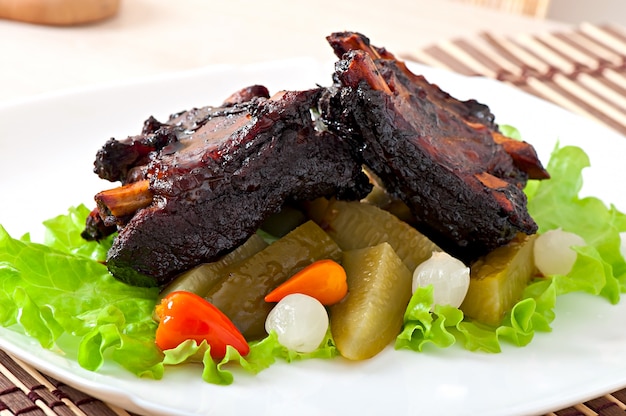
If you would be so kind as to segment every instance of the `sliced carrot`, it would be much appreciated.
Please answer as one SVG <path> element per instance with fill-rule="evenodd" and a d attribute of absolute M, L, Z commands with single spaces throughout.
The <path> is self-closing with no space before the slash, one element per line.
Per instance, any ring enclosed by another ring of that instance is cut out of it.
<path fill-rule="evenodd" d="M 340 264 L 332 260 L 325 259 L 317 261 L 301 270 L 268 294 L 264 298 L 266 302 L 278 302 L 287 295 L 296 293 L 305 294 L 315 298 L 324 305 L 331 305 L 336 303 L 343 299 L 347 293 L 348 289 L 345 270 Z"/>

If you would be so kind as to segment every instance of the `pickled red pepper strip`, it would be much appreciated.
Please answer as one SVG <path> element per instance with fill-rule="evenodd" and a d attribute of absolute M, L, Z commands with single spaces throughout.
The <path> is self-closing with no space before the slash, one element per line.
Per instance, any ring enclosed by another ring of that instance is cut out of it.
<path fill-rule="evenodd" d="M 205 299 L 191 292 L 175 291 L 166 296 L 156 308 L 156 313 L 160 320 L 156 333 L 156 345 L 163 350 L 173 349 L 186 340 L 194 340 L 199 344 L 204 340 L 211 346 L 210 352 L 213 359 L 220 360 L 225 357 L 227 345 L 232 345 L 243 357 L 249 353 L 249 346 L 241 333 L 225 314 Z"/>

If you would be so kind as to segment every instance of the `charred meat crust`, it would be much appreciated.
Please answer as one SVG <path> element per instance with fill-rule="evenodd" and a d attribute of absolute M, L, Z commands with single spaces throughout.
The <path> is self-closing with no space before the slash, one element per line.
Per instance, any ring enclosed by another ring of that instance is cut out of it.
<path fill-rule="evenodd" d="M 323 196 L 356 199 L 363 197 L 370 189 L 370 185 L 348 145 L 331 132 L 317 131 L 310 112 L 319 99 L 321 89 L 300 92 L 285 92 L 268 99 L 255 100 L 229 107 L 203 110 L 207 119 L 197 128 L 154 154 L 145 169 L 153 198 L 151 203 L 134 214 L 128 223 L 121 226 L 107 259 L 109 270 L 120 280 L 148 286 L 164 285 L 178 273 L 203 262 L 213 260 L 245 241 L 271 213 L 277 212 L 286 201 L 308 200 Z"/>
<path fill-rule="evenodd" d="M 373 60 L 377 60 L 382 67 L 387 62 L 391 63 L 408 78 L 413 87 L 429 95 L 429 99 L 435 102 L 471 122 L 482 124 L 490 128 L 496 128 L 495 117 L 487 106 L 473 99 L 462 101 L 458 100 L 434 84 L 429 83 L 423 76 L 415 74 L 408 69 L 405 64 L 384 48 L 377 47 L 371 44 L 369 38 L 357 32 L 335 32 L 326 38 L 338 58 L 342 59 L 345 54 L 356 49 L 364 52 Z"/>
<path fill-rule="evenodd" d="M 478 129 L 488 129 L 491 133 L 494 141 L 503 146 L 504 150 L 509 154 L 518 169 L 532 179 L 548 179 L 549 175 L 542 165 L 532 145 L 525 142 L 512 139 L 501 134 L 495 121 L 495 116 L 487 106 L 473 99 L 461 101 L 442 90 L 436 85 L 428 82 L 423 76 L 415 74 L 404 63 L 384 48 L 373 46 L 367 37 L 357 32 L 336 32 L 327 37 L 328 41 L 338 58 L 342 59 L 347 52 L 359 50 L 373 61 L 373 70 L 380 73 L 385 82 L 393 82 L 393 78 L 387 74 L 391 72 L 404 79 L 395 91 L 396 96 L 402 93 L 420 96 L 428 96 L 428 100 L 452 113 L 472 127 Z M 337 86 L 343 83 L 337 79 L 338 74 L 343 71 L 338 70 L 332 76 Z M 337 64 L 338 69 L 343 65 L 347 65 L 348 61 L 340 60 Z M 363 74 L 351 85 L 356 86 Z M 394 88 L 391 83 L 389 87 Z"/>
<path fill-rule="evenodd" d="M 104 179 L 121 182 L 123 186 L 96 194 L 98 208 L 90 214 L 83 237 L 99 240 L 116 228 L 118 232 L 106 262 L 114 277 L 135 285 L 163 286 L 181 272 L 203 262 L 212 261 L 245 241 L 267 217 L 279 210 L 286 203 L 325 196 L 359 200 L 372 188 L 362 170 L 363 164 L 380 179 L 391 194 L 407 203 L 417 220 L 416 227 L 446 251 L 467 262 L 511 240 L 518 232 L 533 233 L 537 227 L 527 211 L 523 188 L 528 178 L 543 179 L 549 177 L 531 145 L 502 136 L 488 107 L 474 100 L 460 101 L 409 70 L 405 64 L 383 48 L 374 47 L 365 36 L 354 32 L 339 32 L 327 38 L 339 58 L 330 88 L 284 92 L 271 96 L 266 88 L 257 84 L 234 93 L 219 107 L 196 108 L 172 115 L 164 124 L 152 117 L 145 122 L 141 134 L 121 140 L 110 139 L 97 154 L 94 171 Z M 313 119 L 312 112 L 320 114 L 321 119 Z"/>
<path fill-rule="evenodd" d="M 532 234 L 538 228 L 526 210 L 526 198 L 522 190 L 530 174 L 546 178 L 547 174 L 536 157 L 531 164 L 534 169 L 522 166 L 493 135 L 498 131 L 489 112 L 476 102 L 460 102 L 408 71 L 404 65 L 395 60 L 377 59 L 381 54 L 366 41 L 356 42 L 350 33 L 348 45 L 361 44 L 365 50 L 349 50 L 336 65 L 334 87 L 328 90 L 320 105 L 322 117 L 332 130 L 360 149 L 361 160 L 383 181 L 388 191 L 405 202 L 410 208 L 417 220 L 416 227 L 446 251 L 468 262 L 511 240 L 519 232 Z"/>
<path fill-rule="evenodd" d="M 142 129 L 141 134 L 121 140 L 110 138 L 97 153 L 94 165 L 94 172 L 101 178 L 113 182 L 120 181 L 124 184 L 140 180 L 146 175 L 142 168 L 150 162 L 149 158 L 166 146 L 175 142 L 201 127 L 210 117 L 210 112 L 214 111 L 214 107 L 202 107 L 179 112 L 171 115 L 166 123 L 162 123 L 152 116 L 145 121 Z M 238 90 L 225 100 L 221 107 L 226 108 L 253 101 L 258 98 L 269 98 L 269 92 L 265 86 L 253 85 Z"/>
<path fill-rule="evenodd" d="M 534 222 L 525 212 L 525 199 L 522 192 L 517 186 L 505 181 L 498 181 L 496 190 L 483 185 L 479 178 L 481 172 L 459 167 L 433 156 L 426 149 L 430 144 L 424 145 L 418 144 L 420 137 L 413 135 L 411 126 L 403 120 L 388 116 L 390 101 L 385 94 L 363 88 L 358 88 L 349 92 L 343 90 L 340 99 L 345 102 L 357 103 L 359 110 L 355 110 L 353 121 L 359 125 L 358 133 L 362 142 L 362 157 L 368 167 L 382 180 L 388 192 L 407 203 L 415 219 L 415 227 L 430 238 L 443 249 L 465 261 L 469 261 L 482 254 L 509 241 L 521 229 L 527 233 L 533 233 L 536 229 Z M 378 113 L 380 117 L 370 117 Z"/>

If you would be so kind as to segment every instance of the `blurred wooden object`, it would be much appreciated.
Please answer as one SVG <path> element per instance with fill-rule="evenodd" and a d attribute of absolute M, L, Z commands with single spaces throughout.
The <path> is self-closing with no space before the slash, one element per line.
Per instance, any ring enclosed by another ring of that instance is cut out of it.
<path fill-rule="evenodd" d="M 550 0 L 454 0 L 471 4 L 495 8 L 503 11 L 516 13 L 541 18 L 545 18 L 550 4 Z"/>
<path fill-rule="evenodd" d="M 65 26 L 96 22 L 110 17 L 114 15 L 118 12 L 120 0 L 0 0 L 0 18 L 27 22 L 37 24 Z"/>

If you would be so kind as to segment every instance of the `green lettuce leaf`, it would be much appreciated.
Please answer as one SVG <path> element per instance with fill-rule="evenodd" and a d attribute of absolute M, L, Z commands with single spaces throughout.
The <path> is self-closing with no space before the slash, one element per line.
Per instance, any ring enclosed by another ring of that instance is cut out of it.
<path fill-rule="evenodd" d="M 162 358 L 154 343 L 154 333 L 156 325 L 151 318 L 158 290 L 128 286 L 113 278 L 103 264 L 99 261 L 104 253 L 91 242 L 76 238 L 82 230 L 87 211 L 80 207 L 71 209 L 69 214 L 47 221 L 47 245 L 32 242 L 27 239 L 14 239 L 0 225 L 0 319 L 3 326 L 18 324 L 21 331 L 36 340 L 45 348 L 53 348 L 61 336 L 74 338 L 79 345 L 77 359 L 85 368 L 97 369 L 104 363 L 106 350 L 111 350 L 110 357 L 136 374 L 143 375 L 150 373 L 157 378 L 161 375 L 157 367 Z"/>
<path fill-rule="evenodd" d="M 518 129 L 510 125 L 500 125 L 499 127 L 500 131 L 503 135 L 516 140 L 522 140 L 521 134 Z"/>
<path fill-rule="evenodd" d="M 45 229 L 44 239 L 43 243 L 50 247 L 66 253 L 82 256 L 98 261 L 104 261 L 108 251 L 112 243 L 113 235 L 101 241 L 87 241 L 82 238 L 81 233 L 84 228 L 86 218 L 89 214 L 89 210 L 86 206 L 82 204 L 78 206 L 69 208 L 67 214 L 61 215 L 43 222 Z"/>
<path fill-rule="evenodd" d="M 431 312 L 431 306 L 433 303 L 433 286 L 429 285 L 425 287 L 418 288 L 412 296 L 404 316 L 404 324 L 403 329 L 396 339 L 395 347 L 398 349 L 404 348 L 419 351 L 423 351 L 424 346 L 430 343 L 442 348 L 448 347 L 454 344 L 456 339 L 450 329 L 459 325 L 463 319 L 463 314 L 459 309 L 448 306 L 438 305 L 434 305 L 434 311 Z"/>
<path fill-rule="evenodd" d="M 234 347 L 227 346 L 226 356 L 222 360 L 216 361 L 210 356 L 210 346 L 204 341 L 199 344 L 193 340 L 188 340 L 173 349 L 164 351 L 164 365 L 178 365 L 184 363 L 203 363 L 202 379 L 209 383 L 221 385 L 230 385 L 235 378 L 229 369 L 237 368 L 242 369 L 252 375 L 256 374 L 272 365 L 278 358 L 288 362 L 316 358 L 334 358 L 337 353 L 329 331 L 318 349 L 310 353 L 300 353 L 289 349 L 279 344 L 277 334 L 273 330 L 266 338 L 250 343 L 250 351 L 246 356 L 242 356 Z"/>

